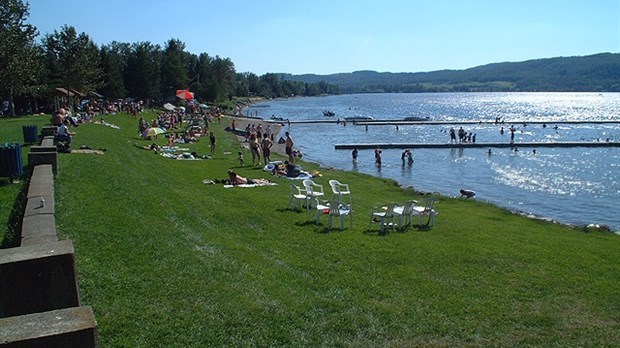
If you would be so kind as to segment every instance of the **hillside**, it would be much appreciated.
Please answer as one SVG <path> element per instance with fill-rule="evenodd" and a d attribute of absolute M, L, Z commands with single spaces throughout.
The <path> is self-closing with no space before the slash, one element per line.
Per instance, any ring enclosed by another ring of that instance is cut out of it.
<path fill-rule="evenodd" d="M 620 53 L 603 53 L 588 56 L 547 58 L 517 62 L 494 63 L 462 70 L 444 70 L 429 72 L 399 73 L 368 71 L 360 71 L 327 75 L 306 74 L 302 75 L 281 74 L 282 79 L 312 83 L 323 81 L 340 87 L 342 93 L 382 92 L 449 92 L 472 91 L 577 91 L 620 92 Z"/>

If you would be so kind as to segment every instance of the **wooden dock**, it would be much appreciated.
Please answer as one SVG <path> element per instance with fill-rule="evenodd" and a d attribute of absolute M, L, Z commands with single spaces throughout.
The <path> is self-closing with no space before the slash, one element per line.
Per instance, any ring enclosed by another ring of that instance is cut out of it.
<path fill-rule="evenodd" d="M 620 142 L 568 142 L 531 142 L 509 143 L 463 143 L 459 144 L 451 143 L 430 143 L 426 144 L 422 143 L 383 143 L 361 144 L 335 144 L 335 150 L 349 150 L 356 149 L 360 150 L 381 148 L 379 149 L 443 149 L 452 148 L 456 149 L 477 148 L 543 148 L 560 147 L 564 148 L 575 147 L 620 147 Z"/>

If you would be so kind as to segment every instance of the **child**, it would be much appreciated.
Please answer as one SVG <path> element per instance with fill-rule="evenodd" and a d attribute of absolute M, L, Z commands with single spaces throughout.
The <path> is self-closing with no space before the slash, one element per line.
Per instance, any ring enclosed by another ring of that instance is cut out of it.
<path fill-rule="evenodd" d="M 237 158 L 240 162 L 240 166 L 242 167 L 244 166 L 244 162 L 243 155 L 241 151 L 239 151 L 238 154 L 238 158 Z"/>

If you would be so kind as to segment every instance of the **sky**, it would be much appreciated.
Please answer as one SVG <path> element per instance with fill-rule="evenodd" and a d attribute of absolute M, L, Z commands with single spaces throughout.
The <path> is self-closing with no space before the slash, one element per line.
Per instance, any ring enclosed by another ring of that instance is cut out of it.
<path fill-rule="evenodd" d="M 127 43 L 148 42 L 164 47 L 169 39 L 177 39 L 185 43 L 185 50 L 197 55 L 202 53 L 231 59 L 237 72 L 307 74 L 329 74 L 368 70 L 383 72 L 421 72 L 448 69 L 464 69 L 485 64 L 564 56 L 581 56 L 605 52 L 620 53 L 620 0 L 357 0 L 207 0 L 185 1 L 161 0 L 22 0 L 30 5 L 30 15 L 26 21 L 39 29 L 40 37 L 60 31 L 65 25 L 74 27 L 78 33 L 85 33 L 100 47 L 114 41 Z"/>

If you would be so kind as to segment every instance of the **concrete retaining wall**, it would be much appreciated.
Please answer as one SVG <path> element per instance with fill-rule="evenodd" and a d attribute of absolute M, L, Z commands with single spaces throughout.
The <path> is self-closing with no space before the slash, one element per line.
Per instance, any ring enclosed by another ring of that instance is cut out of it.
<path fill-rule="evenodd" d="M 0 347 L 98 347 L 97 324 L 91 307 L 81 306 L 73 245 L 70 240 L 59 241 L 56 234 L 55 213 L 54 177 L 58 172 L 58 159 L 52 133 L 56 130 L 44 128 L 42 132 L 44 136 L 40 146 L 32 146 L 28 158 L 32 173 L 27 195 L 27 201 L 22 221 L 21 242 L 19 247 L 4 249 L 0 249 Z"/>

